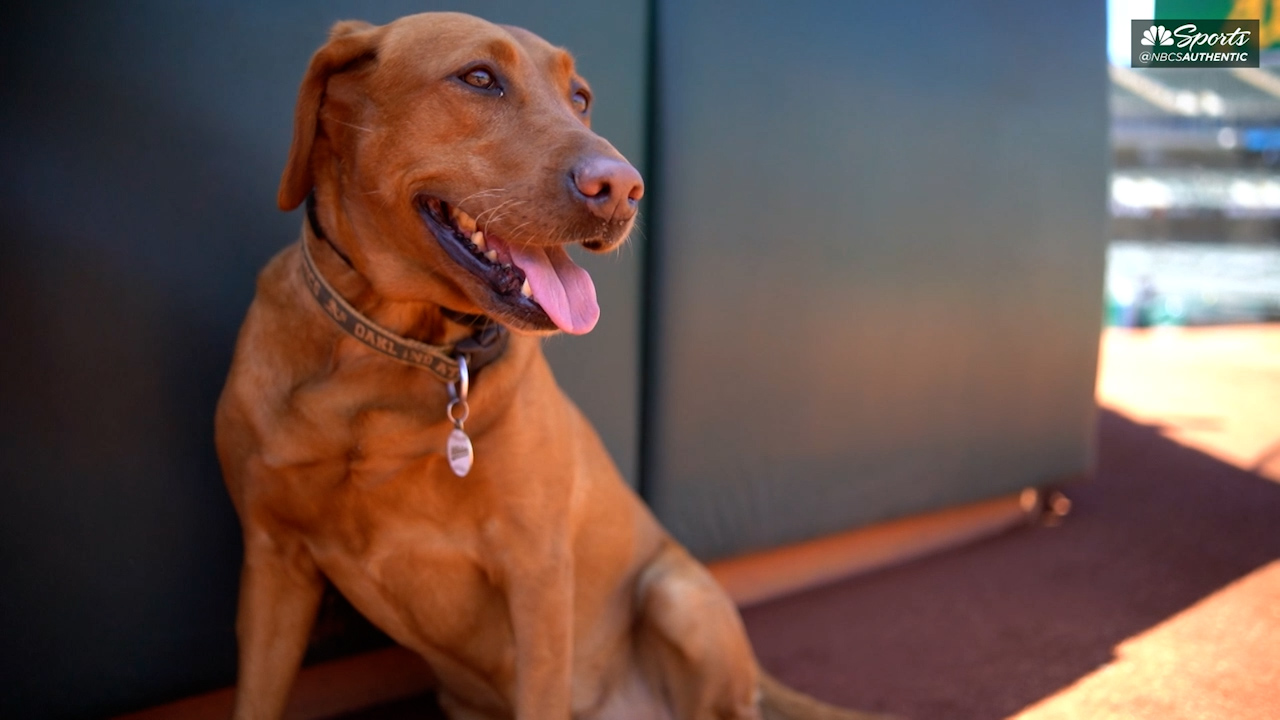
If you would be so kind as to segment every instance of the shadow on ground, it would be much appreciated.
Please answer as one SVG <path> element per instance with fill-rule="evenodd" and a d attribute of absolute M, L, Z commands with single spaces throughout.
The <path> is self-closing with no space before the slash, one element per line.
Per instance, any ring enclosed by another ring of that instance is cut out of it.
<path fill-rule="evenodd" d="M 1280 486 L 1164 438 L 1156 428 L 1137 424 L 1112 411 L 1100 412 L 1098 470 L 1094 481 L 1068 489 L 1075 509 L 1060 528 L 1027 528 L 961 550 L 746 610 L 745 619 L 762 663 L 785 681 L 825 699 L 851 706 L 889 710 L 915 718 L 990 719 L 1006 717 L 1076 681 L 1112 659 L 1114 647 L 1280 556 Z"/>

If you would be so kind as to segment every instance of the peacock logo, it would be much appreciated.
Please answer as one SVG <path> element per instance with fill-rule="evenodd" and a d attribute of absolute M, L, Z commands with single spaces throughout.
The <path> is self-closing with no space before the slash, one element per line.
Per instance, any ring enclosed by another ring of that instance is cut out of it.
<path fill-rule="evenodd" d="M 1150 46 L 1160 45 L 1162 46 L 1174 44 L 1172 33 L 1162 25 L 1158 26 L 1152 24 L 1143 34 L 1139 44 Z"/>

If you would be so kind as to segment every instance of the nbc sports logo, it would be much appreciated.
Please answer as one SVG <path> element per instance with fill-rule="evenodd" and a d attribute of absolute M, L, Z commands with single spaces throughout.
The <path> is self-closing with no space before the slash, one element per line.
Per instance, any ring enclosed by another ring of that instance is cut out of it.
<path fill-rule="evenodd" d="M 1153 25 L 1143 33 L 1140 43 L 1147 46 L 1164 45 L 1173 45 L 1174 41 L 1171 32 L 1162 25 L 1159 26 Z"/>
<path fill-rule="evenodd" d="M 1260 63 L 1259 19 L 1236 19 L 1232 20 L 1208 19 L 1135 18 L 1130 21 L 1131 67 L 1161 67 L 1165 68 L 1258 67 Z M 1210 32 L 1200 32 L 1201 27 L 1207 28 Z"/>

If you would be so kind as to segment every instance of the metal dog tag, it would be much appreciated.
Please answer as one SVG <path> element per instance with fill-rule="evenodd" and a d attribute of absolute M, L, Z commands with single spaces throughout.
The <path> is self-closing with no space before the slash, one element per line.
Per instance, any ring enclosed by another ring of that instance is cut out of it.
<path fill-rule="evenodd" d="M 465 477 L 471 468 L 474 460 L 474 452 L 470 439 L 460 427 L 455 427 L 449 435 L 446 446 L 446 454 L 452 471 L 459 477 Z"/>
<path fill-rule="evenodd" d="M 471 469 L 474 459 L 474 451 L 471 441 L 462 428 L 469 415 L 469 407 L 467 400 L 469 389 L 469 373 L 465 355 L 460 355 L 456 358 L 459 365 L 459 378 L 456 384 L 451 383 L 447 385 L 450 401 L 446 407 L 446 417 L 455 425 L 446 442 L 446 454 L 450 467 L 456 476 L 465 477 Z"/>

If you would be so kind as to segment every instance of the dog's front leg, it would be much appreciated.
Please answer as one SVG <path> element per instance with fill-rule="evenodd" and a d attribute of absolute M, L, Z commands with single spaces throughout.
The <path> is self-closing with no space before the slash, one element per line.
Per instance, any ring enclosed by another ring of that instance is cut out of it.
<path fill-rule="evenodd" d="M 234 720 L 277 720 L 283 713 L 293 681 L 299 668 L 314 622 L 323 590 L 323 580 L 310 555 L 300 541 L 284 547 L 260 533 L 246 532 L 237 621 L 239 661 Z"/>
<path fill-rule="evenodd" d="M 565 549 L 552 554 L 552 559 L 512 570 L 509 579 L 509 602 L 516 647 L 516 720 L 569 720 L 571 708 L 573 581 L 570 553 Z"/>

